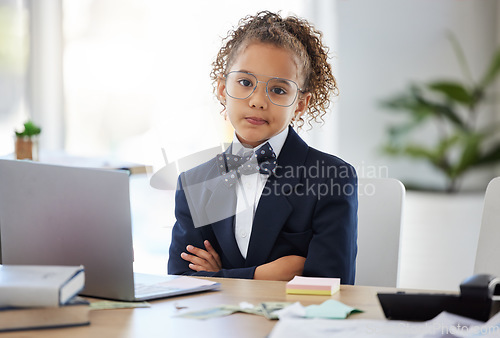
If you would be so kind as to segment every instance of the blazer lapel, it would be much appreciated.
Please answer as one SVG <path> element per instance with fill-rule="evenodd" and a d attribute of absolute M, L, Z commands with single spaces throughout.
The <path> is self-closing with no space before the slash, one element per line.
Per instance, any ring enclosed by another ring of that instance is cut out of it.
<path fill-rule="evenodd" d="M 218 254 L 225 256 L 230 263 L 236 267 L 240 267 L 244 265 L 244 259 L 240 252 L 236 242 L 233 226 L 236 207 L 236 196 L 235 185 L 230 187 L 224 182 L 222 177 L 218 173 L 218 169 L 214 166 L 213 168 L 216 172 L 208 176 L 213 178 L 205 182 L 207 190 L 212 192 L 205 206 L 205 212 L 209 222 L 212 226 L 213 231 L 223 252 Z"/>
<path fill-rule="evenodd" d="M 269 177 L 260 199 L 255 214 L 249 246 L 245 266 L 251 266 L 258 265 L 266 261 L 281 230 L 290 214 L 293 210 L 286 196 L 290 194 L 291 190 L 300 182 L 301 177 L 297 176 L 303 171 L 297 169 L 304 165 L 308 150 L 308 146 L 296 133 L 290 126 L 289 133 L 287 138 L 278 158 L 278 166 L 276 171 L 276 175 Z"/>

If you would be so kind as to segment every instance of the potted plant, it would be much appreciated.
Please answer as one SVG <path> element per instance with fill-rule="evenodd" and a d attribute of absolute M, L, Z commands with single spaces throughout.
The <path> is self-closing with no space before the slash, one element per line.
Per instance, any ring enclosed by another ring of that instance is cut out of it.
<path fill-rule="evenodd" d="M 41 128 L 36 125 L 29 119 L 24 125 L 24 130 L 20 131 L 15 131 L 16 138 L 15 145 L 15 151 L 17 159 L 21 159 L 38 160 L 38 136 L 41 132 Z"/>
<path fill-rule="evenodd" d="M 424 83 L 416 83 L 410 84 L 406 91 L 382 102 L 382 106 L 388 109 L 404 115 L 405 122 L 390 126 L 388 130 L 388 138 L 383 148 L 384 152 L 391 155 L 407 157 L 428 162 L 446 177 L 447 184 L 446 191 L 455 192 L 459 189 L 461 180 L 465 174 L 476 168 L 500 163 L 500 141 L 496 134 L 499 130 L 498 125 L 487 124 L 482 126 L 480 116 L 485 105 L 491 102 L 491 88 L 500 72 L 500 48 L 496 51 L 490 64 L 479 81 L 474 81 L 462 50 L 456 39 L 451 37 L 451 41 L 465 77 L 466 81 L 440 79 Z M 420 128 L 434 128 L 436 140 L 433 145 L 424 145 L 413 138 Z"/>
<path fill-rule="evenodd" d="M 487 105 L 492 103 L 492 91 L 494 83 L 500 72 L 500 48 L 496 51 L 490 63 L 478 81 L 473 79 L 463 52 L 456 39 L 452 36 L 450 40 L 464 75 L 464 80 L 438 79 L 423 83 L 411 83 L 403 93 L 382 101 L 382 106 L 397 114 L 398 122 L 389 127 L 383 150 L 386 154 L 427 162 L 439 171 L 447 181 L 444 190 L 432 188 L 419 181 L 417 186 L 412 186 L 406 182 L 407 191 L 404 210 L 404 229 L 402 233 L 405 253 L 400 264 L 401 268 L 400 283 L 406 287 L 417 287 L 413 281 L 417 279 L 414 274 L 435 275 L 440 277 L 418 285 L 419 288 L 450 290 L 456 288 L 462 279 L 473 273 L 475 252 L 480 229 L 484 190 L 473 192 L 466 192 L 460 188 L 465 174 L 470 173 L 481 167 L 493 166 L 500 163 L 500 140 L 498 136 L 499 126 L 486 121 L 484 114 L 488 112 Z"/>

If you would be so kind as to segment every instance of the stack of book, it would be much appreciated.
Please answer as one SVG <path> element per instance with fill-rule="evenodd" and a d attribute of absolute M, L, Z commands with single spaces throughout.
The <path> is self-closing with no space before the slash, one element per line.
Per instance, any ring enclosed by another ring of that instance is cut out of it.
<path fill-rule="evenodd" d="M 76 295 L 84 288 L 85 278 L 83 266 L 42 266 L 20 265 L 0 265 L 0 331 L 25 330 L 44 328 L 76 326 L 90 324 L 89 315 L 90 307 L 87 301 Z"/>

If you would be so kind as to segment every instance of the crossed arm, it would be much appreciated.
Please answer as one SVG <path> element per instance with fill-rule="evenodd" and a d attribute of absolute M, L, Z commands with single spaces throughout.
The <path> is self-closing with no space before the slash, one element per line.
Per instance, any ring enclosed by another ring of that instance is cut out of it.
<path fill-rule="evenodd" d="M 268 263 L 258 266 L 255 270 L 254 279 L 269 280 L 282 280 L 286 281 L 290 280 L 296 275 L 301 275 L 304 267 L 305 257 L 294 255 L 288 255 L 280 258 Z M 222 267 L 221 260 L 218 254 L 207 239 L 204 241 L 205 249 L 206 250 L 189 245 L 185 249 L 190 253 L 182 252 L 181 254 L 181 258 L 189 262 L 189 268 L 195 271 L 205 271 L 218 272 Z"/>
<path fill-rule="evenodd" d="M 309 212 L 297 213 L 294 218 L 289 216 L 291 233 L 283 233 L 282 242 L 276 244 L 278 249 L 272 252 L 273 259 L 281 254 L 287 255 L 258 266 L 246 266 L 231 261 L 231 257 L 225 257 L 223 252 L 218 251 L 217 240 L 228 240 L 223 238 L 218 239 L 210 225 L 206 228 L 195 227 L 185 192 L 181 184 L 176 194 L 176 215 L 177 221 L 173 228 L 168 267 L 169 274 L 184 274 L 204 276 L 282 280 L 290 280 L 296 275 L 334 277 L 341 277 L 344 284 L 354 284 L 357 226 L 357 202 L 356 175 L 345 178 L 329 177 L 318 183 L 330 186 L 345 186 L 353 188 L 353 193 L 346 195 L 334 194 L 316 201 L 312 195 L 307 199 L 299 195 L 288 200 L 295 205 L 305 206 Z M 203 196 L 193 195 L 199 199 L 194 205 L 204 205 L 207 199 Z M 294 242 L 289 246 L 300 250 L 286 250 L 290 241 Z M 307 253 L 307 259 L 296 254 Z M 226 268 L 221 265 L 228 259 Z M 305 229 L 304 224 L 310 224 L 310 228 Z M 203 220 L 203 214 L 195 214 Z"/>

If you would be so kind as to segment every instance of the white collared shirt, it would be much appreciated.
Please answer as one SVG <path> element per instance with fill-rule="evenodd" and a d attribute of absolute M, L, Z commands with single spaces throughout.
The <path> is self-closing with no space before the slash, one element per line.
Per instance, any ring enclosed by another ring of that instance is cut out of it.
<path fill-rule="evenodd" d="M 257 173 L 248 175 L 241 175 L 236 188 L 237 197 L 237 201 L 234 230 L 236 242 L 243 257 L 246 258 L 250 239 L 255 212 L 269 175 Z M 285 128 L 283 131 L 268 140 L 277 158 L 283 146 L 288 134 L 288 128 Z M 235 154 L 241 153 L 243 146 L 240 142 L 235 133 L 233 140 L 232 153 Z M 246 148 L 247 151 L 255 152 L 265 142 L 254 148 Z"/>

